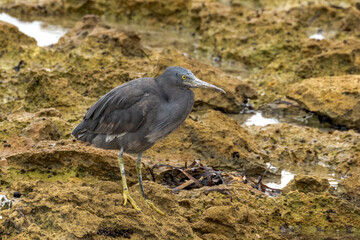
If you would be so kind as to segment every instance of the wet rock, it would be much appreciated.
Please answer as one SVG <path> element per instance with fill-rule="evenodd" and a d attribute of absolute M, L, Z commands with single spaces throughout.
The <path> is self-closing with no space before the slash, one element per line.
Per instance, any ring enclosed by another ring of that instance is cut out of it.
<path fill-rule="evenodd" d="M 334 124 L 341 125 L 360 130 L 360 75 L 347 75 L 346 76 L 328 77 L 304 80 L 301 83 L 295 84 L 288 90 L 288 96 L 297 101 L 306 109 L 328 117 L 332 120 Z"/>
<path fill-rule="evenodd" d="M 273 118 L 275 117 L 277 119 L 281 122 L 292 123 L 299 124 L 303 126 L 308 126 L 318 128 L 327 128 L 332 127 L 330 119 L 325 119 L 324 116 L 320 116 L 315 113 L 301 107 L 299 103 L 293 100 L 286 98 L 282 99 L 279 99 L 271 103 L 264 105 L 259 108 L 261 112 L 264 117 Z"/>
<path fill-rule="evenodd" d="M 293 180 L 291 180 L 289 184 L 283 189 L 283 193 L 285 194 L 291 191 L 296 191 L 307 193 L 311 192 L 315 193 L 327 191 L 329 189 L 330 185 L 327 179 L 322 178 L 318 178 L 314 176 L 298 175 L 296 175 Z"/>
<path fill-rule="evenodd" d="M 351 172 L 356 171 L 359 145 L 360 141 L 360 135 L 352 130 L 346 132 L 336 131 L 322 131 L 318 129 L 309 127 L 297 126 L 290 124 L 283 123 L 279 124 L 269 125 L 265 127 L 251 126 L 247 127 L 247 131 L 254 137 L 259 149 L 263 149 L 269 158 L 270 162 L 273 166 L 288 170 L 292 172 L 304 174 L 315 171 L 317 175 L 325 176 L 330 174 L 329 169 L 325 168 L 317 168 L 320 164 L 324 166 L 331 166 L 335 168 L 337 172 L 344 174 L 349 171 Z M 353 164 L 349 169 L 349 161 Z M 344 151 L 339 152 L 340 148 Z"/>
<path fill-rule="evenodd" d="M 27 36 L 23 33 L 18 30 L 18 28 L 8 23 L 0 21 L 0 38 L 2 42 L 1 48 L 0 52 L 1 52 L 0 62 L 3 69 L 11 69 L 15 66 L 21 61 L 25 58 L 29 57 L 37 48 L 35 39 Z M 16 41 L 13 40 L 16 39 Z"/>
<path fill-rule="evenodd" d="M 82 20 L 75 25 L 72 29 L 63 36 L 55 46 L 58 51 L 68 51 L 74 48 L 80 50 L 88 55 L 103 56 L 105 52 L 110 55 L 121 55 L 129 57 L 144 57 L 145 55 L 143 48 L 141 45 L 139 36 L 132 32 L 118 31 L 115 29 L 105 25 L 100 19 L 100 18 L 94 15 L 89 15 L 82 18 Z"/>
<path fill-rule="evenodd" d="M 350 201 L 357 202 L 355 203 L 360 203 L 360 177 L 358 173 L 356 172 L 347 177 L 339 183 L 338 187 L 338 191 L 341 195 L 344 198 Z"/>

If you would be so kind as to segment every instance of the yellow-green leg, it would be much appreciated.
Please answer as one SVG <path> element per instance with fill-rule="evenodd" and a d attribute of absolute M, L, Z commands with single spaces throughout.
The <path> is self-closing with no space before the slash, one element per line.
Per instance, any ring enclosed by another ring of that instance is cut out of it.
<path fill-rule="evenodd" d="M 118 161 L 120 169 L 122 181 L 123 190 L 124 204 L 122 205 L 126 205 L 127 201 L 129 201 L 135 210 L 140 211 L 142 210 L 137 206 L 135 201 L 134 200 L 130 195 L 127 184 L 126 180 L 124 163 L 123 154 L 123 149 L 122 147 L 118 156 Z"/>
<path fill-rule="evenodd" d="M 142 179 L 141 166 L 141 160 L 142 154 L 141 152 L 138 156 L 136 164 L 136 168 L 139 181 L 140 188 L 142 196 L 143 201 L 151 208 L 157 212 L 162 215 L 165 215 L 162 211 L 157 208 L 153 203 L 146 199 L 144 191 Z"/>

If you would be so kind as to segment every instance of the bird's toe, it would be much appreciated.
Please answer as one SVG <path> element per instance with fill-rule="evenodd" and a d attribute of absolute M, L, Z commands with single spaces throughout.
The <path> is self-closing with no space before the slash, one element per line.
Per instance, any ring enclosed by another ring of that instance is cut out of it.
<path fill-rule="evenodd" d="M 140 211 L 141 211 L 141 208 L 137 206 L 137 205 L 135 201 L 130 195 L 129 191 L 127 190 L 125 190 L 123 194 L 124 200 L 124 204 L 122 205 L 126 205 L 127 201 L 129 201 L 135 210 Z"/>
<path fill-rule="evenodd" d="M 160 210 L 150 201 L 146 199 L 145 201 L 144 199 L 145 204 L 154 210 L 158 213 L 162 215 L 165 215 L 165 213 Z"/>

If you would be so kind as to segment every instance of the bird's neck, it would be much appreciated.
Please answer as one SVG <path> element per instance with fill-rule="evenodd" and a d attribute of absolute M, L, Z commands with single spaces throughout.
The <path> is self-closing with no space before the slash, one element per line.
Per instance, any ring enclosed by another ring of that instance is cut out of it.
<path fill-rule="evenodd" d="M 192 93 L 193 92 L 189 89 L 185 87 L 173 86 L 175 85 L 170 84 L 165 80 L 167 79 L 156 78 L 155 81 L 161 94 L 166 101 L 172 101 L 170 100 L 181 98 L 185 96 L 183 95 L 188 95 Z"/>

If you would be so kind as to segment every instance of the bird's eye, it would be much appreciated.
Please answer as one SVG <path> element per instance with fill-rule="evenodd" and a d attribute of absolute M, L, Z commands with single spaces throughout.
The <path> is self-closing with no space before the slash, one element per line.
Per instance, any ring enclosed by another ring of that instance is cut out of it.
<path fill-rule="evenodd" d="M 182 75 L 182 79 L 185 80 L 187 77 L 184 75 Z"/>

